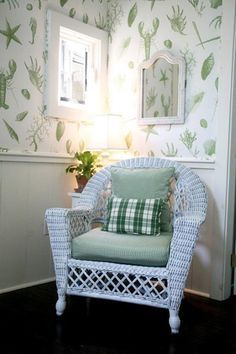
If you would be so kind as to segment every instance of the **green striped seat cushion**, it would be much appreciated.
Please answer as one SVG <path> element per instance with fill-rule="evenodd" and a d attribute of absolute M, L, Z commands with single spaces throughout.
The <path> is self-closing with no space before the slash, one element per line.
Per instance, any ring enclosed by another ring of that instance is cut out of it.
<path fill-rule="evenodd" d="M 172 233 L 165 232 L 161 233 L 159 237 L 151 236 L 149 237 L 141 235 L 138 236 L 134 235 L 127 235 L 103 231 L 100 227 L 92 230 L 88 232 L 78 236 L 72 240 L 72 257 L 76 259 L 108 262 L 137 265 L 146 266 L 154 266 L 163 267 L 167 264 Z"/>
<path fill-rule="evenodd" d="M 108 201 L 107 217 L 102 230 L 106 231 L 115 232 L 125 234 L 148 235 L 158 235 L 160 232 L 160 216 L 162 204 L 162 199 L 132 199 L 120 198 L 113 196 L 111 196 Z"/>

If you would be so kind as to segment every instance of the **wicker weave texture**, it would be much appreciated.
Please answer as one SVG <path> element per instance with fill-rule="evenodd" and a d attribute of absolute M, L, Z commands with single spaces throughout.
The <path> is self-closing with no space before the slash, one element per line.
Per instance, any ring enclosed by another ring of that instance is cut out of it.
<path fill-rule="evenodd" d="M 56 277 L 58 296 L 57 309 L 60 308 L 59 315 L 63 312 L 65 305 L 65 298 L 66 294 L 106 298 L 143 304 L 158 307 L 168 308 L 170 312 L 170 325 L 173 332 L 178 332 L 180 321 L 178 315 L 183 293 L 200 227 L 205 220 L 207 209 L 207 195 L 205 186 L 197 175 L 190 169 L 172 160 L 148 157 L 130 159 L 119 162 L 115 165 L 125 168 L 153 168 L 174 167 L 176 181 L 172 190 L 171 203 L 173 215 L 173 235 L 171 243 L 169 259 L 166 268 L 135 266 L 102 262 L 75 260 L 71 258 L 71 239 L 89 230 L 93 220 L 103 220 L 106 215 L 106 209 L 107 199 L 111 192 L 110 177 L 110 165 L 94 175 L 87 184 L 80 198 L 80 206 L 74 209 L 64 209 L 60 208 L 48 209 L 45 216 L 48 227 Z"/>

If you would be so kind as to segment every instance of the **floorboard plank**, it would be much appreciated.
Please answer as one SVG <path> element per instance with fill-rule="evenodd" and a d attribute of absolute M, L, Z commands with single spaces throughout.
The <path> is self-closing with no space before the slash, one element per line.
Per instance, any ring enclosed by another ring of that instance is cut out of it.
<path fill-rule="evenodd" d="M 56 289 L 55 283 L 49 283 L 0 295 L 0 337 L 1 353 L 6 354 L 30 353 L 35 354 L 145 354 L 159 353 L 177 354 L 199 354 L 219 352 L 225 354 L 236 354 L 236 296 L 221 302 L 190 294 L 186 294 L 181 307 L 180 314 L 182 322 L 179 335 L 171 335 L 168 323 L 168 311 L 144 306 L 105 300 L 92 299 L 88 302 L 86 298 L 72 296 L 68 298 L 67 308 L 63 316 L 59 318 L 55 315 Z"/>

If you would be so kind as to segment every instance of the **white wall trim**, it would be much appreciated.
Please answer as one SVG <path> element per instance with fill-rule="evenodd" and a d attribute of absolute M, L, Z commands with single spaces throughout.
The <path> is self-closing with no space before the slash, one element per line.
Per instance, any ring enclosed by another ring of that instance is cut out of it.
<path fill-rule="evenodd" d="M 197 169 L 215 170 L 215 161 L 210 159 L 201 159 L 182 157 L 177 157 L 175 158 L 168 158 L 170 159 L 185 165 L 190 168 Z"/>
<path fill-rule="evenodd" d="M 25 162 L 46 163 L 63 163 L 61 164 L 69 163 L 71 162 L 73 158 L 67 154 L 52 153 L 44 152 L 36 153 L 38 152 L 26 152 L 14 151 L 10 151 L 5 153 L 4 152 L 0 153 L 0 161 L 15 162 Z"/>
<path fill-rule="evenodd" d="M 50 277 L 52 278 L 48 278 L 41 280 L 25 283 L 11 287 L 2 289 L 0 289 L 0 294 L 6 293 L 22 289 L 30 287 L 48 283 L 50 282 L 54 282 L 55 281 L 55 277 Z M 188 289 L 190 288 L 185 288 L 184 292 L 191 294 L 196 295 L 203 297 L 210 298 L 210 296 L 208 293 L 202 292 L 196 290 Z"/>
<path fill-rule="evenodd" d="M 195 295 L 203 297 L 210 298 L 210 294 L 209 293 L 201 292 L 199 291 L 186 288 L 185 288 L 184 292 Z"/>
<path fill-rule="evenodd" d="M 211 245 L 212 260 L 211 261 L 211 286 L 210 297 L 219 300 L 227 299 L 231 293 L 231 285 L 232 269 L 230 265 L 230 255 L 232 251 L 234 221 L 235 189 L 235 135 L 235 118 L 233 115 L 233 96 L 234 84 L 233 82 L 235 73 L 234 68 L 235 46 L 235 17 L 236 5 L 235 1 L 224 1 L 222 6 L 223 14 L 221 45 L 221 63 L 219 79 L 219 103 L 217 113 L 217 118 L 218 126 L 216 139 L 217 143 L 215 170 L 214 198 L 217 202 L 216 207 L 214 211 L 213 238 Z"/>
<path fill-rule="evenodd" d="M 36 153 L 38 152 L 28 152 L 12 151 L 7 152 L 0 152 L 0 161 L 13 162 L 46 163 L 59 163 L 66 164 L 70 163 L 74 159 L 67 154 L 42 152 Z M 174 158 L 170 158 L 170 159 L 180 163 L 184 164 L 190 168 L 197 169 L 215 170 L 215 161 L 212 159 L 199 159 L 184 157 L 178 157 Z M 107 164 L 116 162 L 122 158 L 117 159 L 111 155 Z M 135 156 L 127 156 L 126 157 L 124 153 L 124 158 L 131 158 Z"/>
<path fill-rule="evenodd" d="M 48 278 L 41 280 L 25 283 L 19 285 L 13 286 L 8 288 L 0 289 L 0 294 L 1 294 L 18 290 L 25 288 L 30 287 L 47 283 L 55 281 L 55 277 L 50 277 L 52 278 Z"/>

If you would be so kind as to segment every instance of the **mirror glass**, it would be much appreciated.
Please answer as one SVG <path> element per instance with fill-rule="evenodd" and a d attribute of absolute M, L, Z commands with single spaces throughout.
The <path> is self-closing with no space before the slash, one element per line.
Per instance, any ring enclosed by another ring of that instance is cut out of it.
<path fill-rule="evenodd" d="M 185 67 L 183 58 L 179 57 L 175 58 L 168 52 L 157 52 L 151 59 L 141 64 L 140 71 L 141 76 L 140 93 L 140 107 L 139 120 L 140 124 L 176 124 L 184 122 L 184 99 Z"/>
<path fill-rule="evenodd" d="M 47 116 L 72 120 L 80 118 L 86 118 L 94 114 L 98 114 L 103 112 L 105 104 L 106 81 L 107 67 L 107 32 L 51 10 L 47 11 L 47 30 L 46 43 L 48 51 L 47 74 L 45 93 L 45 104 L 47 108 Z"/>

